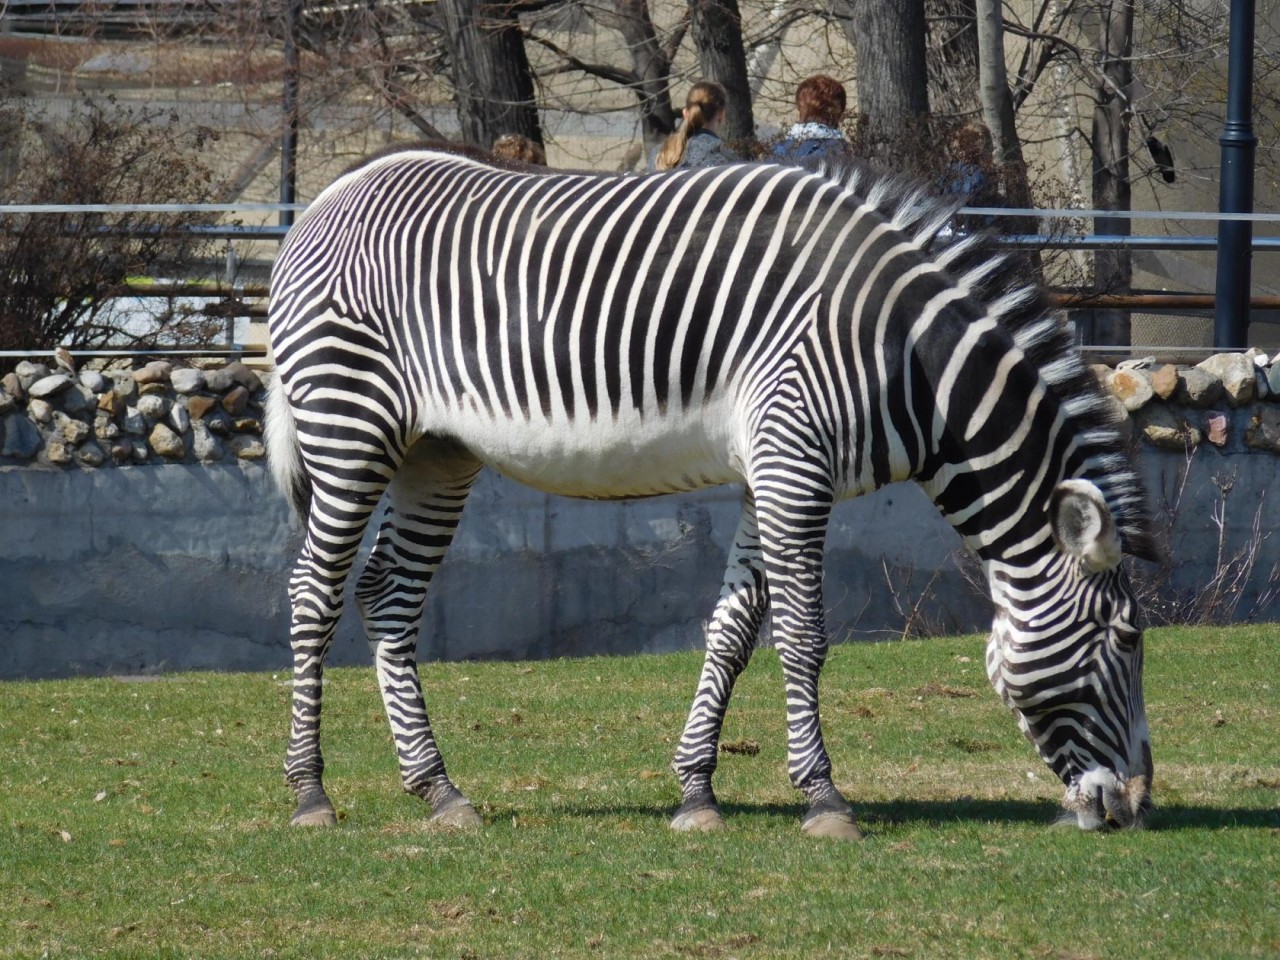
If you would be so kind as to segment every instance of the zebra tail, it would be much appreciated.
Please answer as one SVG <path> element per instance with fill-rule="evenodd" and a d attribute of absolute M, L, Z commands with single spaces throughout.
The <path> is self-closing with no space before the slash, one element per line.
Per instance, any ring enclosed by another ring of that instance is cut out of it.
<path fill-rule="evenodd" d="M 271 378 L 268 388 L 264 432 L 270 468 L 278 488 L 288 497 L 294 515 L 304 523 L 308 515 L 312 496 L 311 483 L 303 467 L 295 420 L 277 370 Z"/>

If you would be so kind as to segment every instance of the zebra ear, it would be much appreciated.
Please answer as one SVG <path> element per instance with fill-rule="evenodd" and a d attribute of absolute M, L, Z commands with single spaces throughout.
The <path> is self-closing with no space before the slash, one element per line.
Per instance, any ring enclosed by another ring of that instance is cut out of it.
<path fill-rule="evenodd" d="M 1054 490 L 1050 505 L 1050 524 L 1055 541 L 1063 552 L 1080 560 L 1085 574 L 1091 574 L 1115 568 L 1122 560 L 1122 547 L 1120 538 L 1109 508 L 1097 487 L 1088 481 L 1076 479 L 1063 482 Z"/>

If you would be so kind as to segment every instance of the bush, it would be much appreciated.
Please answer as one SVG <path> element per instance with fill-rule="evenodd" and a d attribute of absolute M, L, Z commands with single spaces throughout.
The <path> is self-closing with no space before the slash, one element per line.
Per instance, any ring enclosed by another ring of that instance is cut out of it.
<path fill-rule="evenodd" d="M 59 344 L 77 348 L 205 343 L 221 329 L 219 324 L 181 312 L 172 301 L 158 300 L 145 309 L 121 311 L 111 297 L 130 277 L 185 276 L 201 258 L 211 254 L 210 241 L 182 230 L 209 220 L 207 214 L 122 212 L 33 214 L 0 212 L 0 350 L 52 349 Z M 94 99 L 87 96 L 71 103 L 70 116 L 52 122 L 52 111 L 16 97 L 0 105 L 0 204 L 117 204 L 209 202 L 215 188 L 212 172 L 200 156 L 213 131 L 181 124 L 177 114 L 120 105 L 114 98 Z"/>

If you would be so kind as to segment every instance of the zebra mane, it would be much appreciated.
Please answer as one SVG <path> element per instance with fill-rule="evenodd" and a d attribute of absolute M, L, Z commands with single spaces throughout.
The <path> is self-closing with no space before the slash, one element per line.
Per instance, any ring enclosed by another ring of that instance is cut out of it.
<path fill-rule="evenodd" d="M 864 164 L 855 162 L 817 169 L 818 173 L 838 182 L 875 209 L 916 244 L 924 255 L 940 265 L 986 307 L 986 314 L 1004 328 L 1059 401 L 1083 459 L 1082 477 L 1097 485 L 1112 512 L 1126 553 L 1149 560 L 1159 560 L 1160 552 L 1147 510 L 1143 483 L 1135 468 L 1133 452 L 1119 429 L 1125 415 L 1105 393 L 1075 343 L 1070 327 L 1061 313 L 1052 311 L 1042 289 L 1008 268 L 1010 256 L 996 246 L 992 236 L 977 232 L 934 250 L 935 241 L 966 201 L 967 197 L 940 197 L 918 182 L 901 175 L 881 173 Z"/>

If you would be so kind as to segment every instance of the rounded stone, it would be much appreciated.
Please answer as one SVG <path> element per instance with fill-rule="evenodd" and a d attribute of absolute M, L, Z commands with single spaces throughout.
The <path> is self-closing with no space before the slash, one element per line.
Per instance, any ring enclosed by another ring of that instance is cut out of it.
<path fill-rule="evenodd" d="M 90 441 L 80 448 L 77 455 L 81 463 L 91 467 L 96 467 L 100 466 L 105 462 L 106 458 L 105 454 L 96 442 Z"/>
<path fill-rule="evenodd" d="M 152 420 L 159 420 L 165 417 L 171 407 L 171 402 L 167 397 L 153 394 L 148 394 L 139 398 L 136 409 L 144 416 Z"/>
<path fill-rule="evenodd" d="M 1117 369 L 1108 377 L 1108 386 L 1114 396 L 1120 400 L 1128 411 L 1134 411 L 1140 409 L 1148 403 L 1154 395 L 1150 377 L 1143 369 Z"/>
<path fill-rule="evenodd" d="M 1229 439 L 1229 416 L 1221 412 L 1212 412 L 1205 419 L 1205 436 L 1210 443 L 1218 447 L 1222 447 L 1226 445 Z"/>
<path fill-rule="evenodd" d="M 1245 443 L 1250 448 L 1280 454 L 1280 412 L 1270 405 L 1257 406 L 1253 409 L 1249 424 L 1245 432 Z"/>
<path fill-rule="evenodd" d="M 170 381 L 175 392 L 181 394 L 191 394 L 203 389 L 205 385 L 205 376 L 203 371 L 193 368 L 179 368 L 172 371 Z"/>
<path fill-rule="evenodd" d="M 1180 452 L 1195 448 L 1202 441 L 1202 432 L 1196 427 L 1164 405 L 1150 405 L 1139 414 L 1139 427 L 1142 436 L 1146 441 L 1159 448 Z"/>
<path fill-rule="evenodd" d="M 1196 366 L 1178 371 L 1179 384 L 1176 400 L 1189 406 L 1201 408 L 1210 406 L 1221 398 L 1223 391 L 1223 383 L 1207 371 Z"/>
<path fill-rule="evenodd" d="M 68 444 L 77 445 L 84 442 L 89 437 L 91 430 L 89 424 L 83 421 L 69 417 L 58 412 L 55 416 L 55 425 L 62 437 Z"/>
<path fill-rule="evenodd" d="M 50 375 L 50 368 L 45 364 L 24 360 L 17 364 L 14 371 L 24 390 L 28 390 L 34 382 Z"/>
<path fill-rule="evenodd" d="M 193 395 L 188 398 L 186 407 L 190 416 L 193 420 L 201 420 L 218 404 L 214 398 L 202 395 Z"/>
<path fill-rule="evenodd" d="M 171 460 L 180 460 L 186 456 L 186 448 L 182 438 L 169 427 L 162 423 L 157 423 L 148 437 L 150 445 L 159 456 Z"/>
<path fill-rule="evenodd" d="M 140 369 L 133 371 L 132 376 L 135 382 L 139 384 L 157 383 L 168 379 L 172 370 L 172 366 L 168 361 L 156 360 L 148 363 Z"/>
<path fill-rule="evenodd" d="M 248 391 L 244 386 L 237 384 L 225 393 L 221 402 L 226 412 L 234 417 L 238 416 L 245 411 L 249 397 Z"/>
<path fill-rule="evenodd" d="M 73 382 L 70 376 L 64 373 L 55 373 L 40 378 L 32 382 L 28 390 L 29 396 L 37 398 L 47 398 L 55 396 L 68 389 Z"/>
<path fill-rule="evenodd" d="M 73 385 L 62 394 L 60 400 L 63 410 L 68 413 L 75 414 L 86 412 L 95 409 L 97 402 L 97 398 L 93 391 L 78 383 Z"/>
<path fill-rule="evenodd" d="M 14 406 L 16 402 L 13 396 L 0 386 L 0 415 L 9 412 Z"/>
<path fill-rule="evenodd" d="M 187 409 L 176 403 L 169 409 L 168 422 L 177 433 L 182 434 L 189 428 L 191 421 Z"/>
<path fill-rule="evenodd" d="M 1242 353 L 1226 353 L 1211 356 L 1196 366 L 1206 372 L 1222 383 L 1223 389 L 1233 406 L 1241 406 L 1252 402 L 1255 396 L 1256 378 L 1255 365 L 1251 357 Z"/>
<path fill-rule="evenodd" d="M 79 373 L 79 380 L 80 384 L 91 391 L 96 394 L 102 393 L 108 389 L 107 379 L 98 371 L 94 370 L 84 370 Z"/>
<path fill-rule="evenodd" d="M 125 370 L 112 370 L 109 375 L 114 393 L 126 402 L 132 400 L 137 394 L 137 383 L 133 378 L 131 371 Z"/>
<path fill-rule="evenodd" d="M 1172 364 L 1165 364 L 1151 374 L 1151 386 L 1154 394 L 1163 400 L 1168 400 L 1176 394 L 1178 386 L 1178 368 Z"/>
<path fill-rule="evenodd" d="M 110 440 L 116 438 L 119 434 L 119 427 L 107 414 L 100 412 L 95 416 L 94 423 L 94 433 L 97 438 L 101 440 Z"/>
<path fill-rule="evenodd" d="M 206 371 L 205 376 L 205 386 L 210 392 L 219 393 L 223 393 L 232 387 L 235 383 L 230 373 L 223 369 Z"/>
<path fill-rule="evenodd" d="M 61 466 L 69 465 L 72 461 L 72 448 L 60 438 L 55 437 L 48 440 L 45 446 L 45 456 L 50 463 Z"/>
<path fill-rule="evenodd" d="M 222 460 L 225 454 L 221 442 L 211 433 L 207 424 L 201 421 L 195 421 L 192 425 L 192 451 L 197 460 L 201 462 L 209 462 Z"/>
<path fill-rule="evenodd" d="M 127 433 L 137 436 L 144 436 L 147 432 L 147 426 L 146 419 L 137 408 L 127 406 L 125 414 L 122 420 L 122 426 Z"/>
<path fill-rule="evenodd" d="M 226 365 L 224 370 L 234 383 L 241 385 L 251 392 L 262 389 L 263 384 L 257 373 L 238 360 Z"/>
<path fill-rule="evenodd" d="M 16 373 L 11 371 L 0 377 L 0 384 L 6 392 L 16 400 L 21 400 L 25 398 L 26 394 L 25 389 Z"/>
<path fill-rule="evenodd" d="M 132 455 L 132 446 L 131 441 L 127 438 L 122 438 L 111 444 L 110 449 L 110 453 L 113 459 L 117 463 L 123 463 L 131 459 Z"/>
<path fill-rule="evenodd" d="M 260 460 L 266 457 L 266 451 L 262 442 L 255 437 L 247 435 L 237 435 L 228 442 L 229 449 L 235 457 L 245 460 Z"/>
<path fill-rule="evenodd" d="M 48 424 L 52 421 L 53 407 L 49 402 L 41 399 L 31 399 L 28 404 L 28 413 L 32 420 L 41 424 Z"/>
<path fill-rule="evenodd" d="M 42 439 L 38 430 L 26 415 L 20 412 L 13 412 L 3 418 L 3 443 L 0 447 L 0 456 L 26 460 L 32 459 L 41 447 Z"/>

